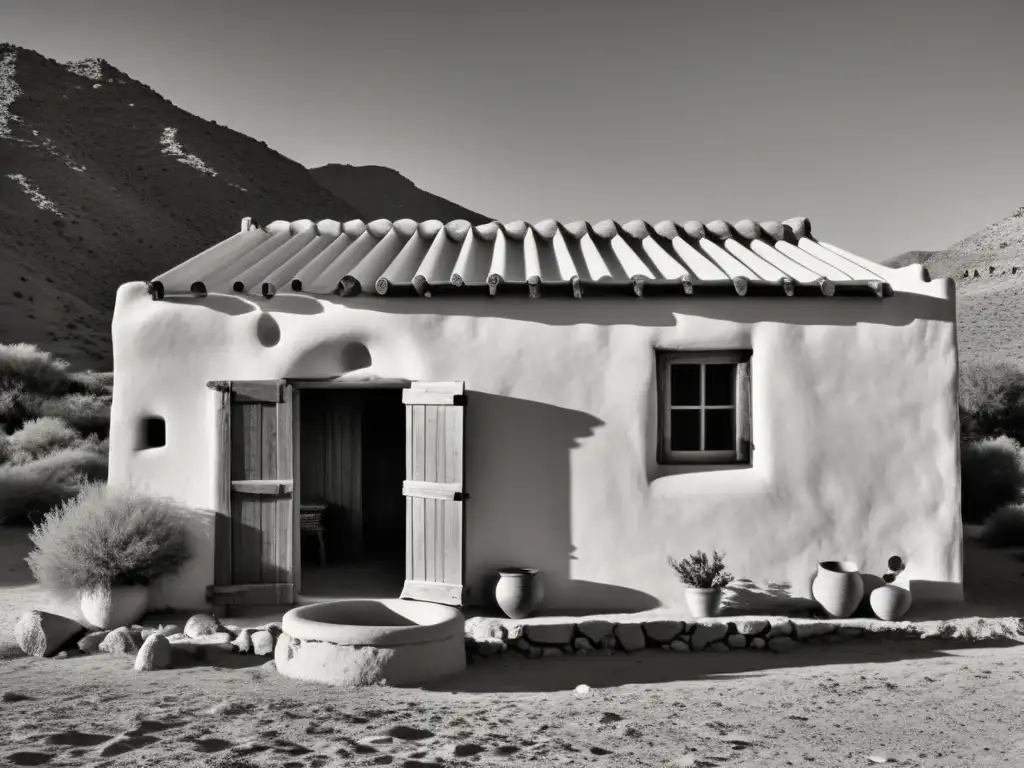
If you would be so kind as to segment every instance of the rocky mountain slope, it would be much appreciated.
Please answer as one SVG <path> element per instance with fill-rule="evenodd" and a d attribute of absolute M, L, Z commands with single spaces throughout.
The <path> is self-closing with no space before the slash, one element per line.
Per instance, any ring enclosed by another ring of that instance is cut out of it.
<path fill-rule="evenodd" d="M 183 111 L 151 89 L 99 58 L 65 65 L 23 48 L 0 43 L 0 276 L 0 343 L 31 342 L 80 366 L 110 369 L 110 320 L 118 284 L 151 277 L 233 234 L 243 215 L 264 222 L 276 219 L 324 218 L 373 220 L 399 208 L 411 218 L 427 218 L 442 210 L 466 210 L 426 193 L 396 173 L 380 168 L 350 168 L 341 176 L 328 174 L 362 202 L 355 205 L 321 185 L 308 169 L 250 137 Z M 358 179 L 375 179 L 366 195 Z"/>
<path fill-rule="evenodd" d="M 1010 362 L 1024 368 L 1024 207 L 941 251 L 912 251 L 889 258 L 884 263 L 895 267 L 917 262 L 926 265 L 932 277 L 951 277 L 956 281 L 958 332 L 961 362 Z"/>

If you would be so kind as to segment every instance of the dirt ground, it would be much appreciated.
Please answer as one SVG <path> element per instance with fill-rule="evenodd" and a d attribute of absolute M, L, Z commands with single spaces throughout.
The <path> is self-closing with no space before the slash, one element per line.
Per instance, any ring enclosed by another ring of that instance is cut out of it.
<path fill-rule="evenodd" d="M 71 766 L 283 766 L 287 768 L 390 765 L 402 767 L 520 765 L 695 766 L 845 766 L 883 764 L 909 766 L 1024 766 L 1024 645 L 995 642 L 953 646 L 947 641 L 891 639 L 804 645 L 790 655 L 753 652 L 678 654 L 655 651 L 601 658 L 491 659 L 470 666 L 464 674 L 419 690 L 383 689 L 340 690 L 281 678 L 259 658 L 236 657 L 248 665 L 236 668 L 197 667 L 135 674 L 130 659 L 104 656 L 60 660 L 27 658 L 9 650 L 0 662 L 0 764 Z M 1023 563 L 1011 553 L 983 550 L 971 543 L 969 575 L 989 592 L 999 588 L 1007 604 L 987 607 L 987 615 L 1018 616 Z M 0 553 L 0 632 L 7 634 L 16 614 L 43 598 L 11 564 L 13 543 Z"/>

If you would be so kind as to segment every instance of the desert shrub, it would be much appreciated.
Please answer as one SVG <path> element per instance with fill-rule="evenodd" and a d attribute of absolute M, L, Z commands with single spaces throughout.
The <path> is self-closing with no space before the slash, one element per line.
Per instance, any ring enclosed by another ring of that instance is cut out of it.
<path fill-rule="evenodd" d="M 21 428 L 6 438 L 8 460 L 13 463 L 21 464 L 40 458 L 56 451 L 74 446 L 82 440 L 81 435 L 63 420 L 55 417 L 42 417 L 26 422 Z"/>
<path fill-rule="evenodd" d="M 31 344 L 20 344 L 6 345 L 0 344 L 0 390 L 20 389 L 33 394 L 50 395 L 67 392 L 70 381 L 67 362 L 59 359 Z"/>
<path fill-rule="evenodd" d="M 724 560 L 724 553 L 720 554 L 715 551 L 713 555 L 713 562 L 709 562 L 707 555 L 702 550 L 681 561 L 676 561 L 672 557 L 668 558 L 669 564 L 676 573 L 680 581 L 689 587 L 700 588 L 725 587 L 732 581 L 732 575 L 725 571 Z"/>
<path fill-rule="evenodd" d="M 1024 492 L 1024 456 L 1020 445 L 1010 437 L 1003 436 L 964 443 L 961 449 L 961 508 L 963 521 L 969 523 L 982 523 L 999 507 L 1020 501 Z"/>
<path fill-rule="evenodd" d="M 72 372 L 69 376 L 71 391 L 76 391 L 84 394 L 103 395 L 111 395 L 113 388 L 113 372 L 81 371 L 83 372 Z"/>
<path fill-rule="evenodd" d="M 99 395 L 88 393 L 68 394 L 52 399 L 44 400 L 40 405 L 41 415 L 59 418 L 83 434 L 96 434 L 102 437 L 109 433 L 111 399 L 109 395 Z"/>
<path fill-rule="evenodd" d="M 1024 443 L 1024 370 L 1007 363 L 975 364 L 963 366 L 960 373 L 960 410 L 962 434 L 965 440 L 973 440 L 1006 435 L 1020 443 Z"/>
<path fill-rule="evenodd" d="M 40 396 L 28 393 L 19 387 L 11 387 L 6 389 L 0 388 L 0 432 L 9 433 L 21 428 L 24 423 L 41 415 L 41 409 L 43 400 Z"/>
<path fill-rule="evenodd" d="M 995 547 L 1024 547 L 1024 504 L 1012 504 L 1001 507 L 992 513 L 986 521 L 981 533 L 981 539 L 985 544 Z"/>
<path fill-rule="evenodd" d="M 130 489 L 113 489 L 101 483 L 92 483 L 85 486 L 79 495 L 65 502 L 35 527 L 30 537 L 35 547 L 26 560 L 39 584 L 56 594 L 73 594 L 92 587 L 148 584 L 157 577 L 177 571 L 188 559 L 190 554 L 185 523 L 185 508 L 169 500 L 140 493 Z"/>
<path fill-rule="evenodd" d="M 22 525 L 34 523 L 54 507 L 77 495 L 84 484 L 90 481 L 105 479 L 107 472 L 107 460 L 104 454 L 81 448 L 72 448 L 53 453 L 40 459 L 26 463 L 0 465 L 0 525 Z"/>

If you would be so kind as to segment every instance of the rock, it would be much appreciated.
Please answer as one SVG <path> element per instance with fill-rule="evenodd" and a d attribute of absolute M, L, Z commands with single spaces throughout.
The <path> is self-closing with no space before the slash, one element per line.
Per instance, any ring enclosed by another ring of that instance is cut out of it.
<path fill-rule="evenodd" d="M 797 623 L 795 626 L 795 636 L 799 639 L 806 639 L 812 637 L 818 637 L 836 632 L 836 625 L 829 622 L 809 622 L 807 623 Z"/>
<path fill-rule="evenodd" d="M 283 632 L 282 625 L 280 622 L 270 622 L 253 629 L 256 631 L 269 631 L 276 640 Z"/>
<path fill-rule="evenodd" d="M 691 646 L 692 650 L 697 651 L 703 650 L 706 646 L 713 642 L 723 639 L 726 635 L 728 631 L 728 625 L 724 623 L 714 623 L 706 624 L 698 623 L 694 629 L 691 638 Z"/>
<path fill-rule="evenodd" d="M 105 639 L 98 645 L 98 650 L 104 653 L 118 655 L 137 654 L 141 643 L 141 633 L 135 634 L 126 627 L 120 627 L 109 632 Z"/>
<path fill-rule="evenodd" d="M 778 652 L 787 652 L 795 649 L 798 647 L 798 643 L 792 638 L 784 636 L 777 636 L 767 640 L 767 645 L 770 650 Z"/>
<path fill-rule="evenodd" d="M 253 633 L 251 637 L 254 655 L 262 656 L 273 655 L 275 643 L 275 638 L 271 631 L 267 630 L 260 630 Z"/>
<path fill-rule="evenodd" d="M 196 638 L 209 635 L 223 631 L 222 625 L 216 617 L 208 614 L 195 614 L 188 619 L 184 628 L 184 633 L 191 638 Z"/>
<path fill-rule="evenodd" d="M 599 647 L 604 650 L 610 650 L 614 649 L 618 647 L 618 642 L 614 635 L 609 635 L 603 638 L 602 638 L 599 644 Z"/>
<path fill-rule="evenodd" d="M 73 646 L 60 651 L 51 658 L 64 659 L 82 655 L 84 654 L 77 647 Z"/>
<path fill-rule="evenodd" d="M 15 624 L 15 637 L 20 649 L 27 654 L 39 657 L 52 656 L 79 635 L 85 632 L 85 628 L 76 621 L 56 614 L 33 610 L 21 615 Z"/>
<path fill-rule="evenodd" d="M 479 655 L 487 657 L 497 655 L 503 653 L 507 647 L 505 642 L 497 638 L 490 638 L 477 642 L 476 649 Z"/>
<path fill-rule="evenodd" d="M 753 649 L 764 649 L 766 646 L 766 640 L 761 637 L 755 637 L 751 638 L 749 647 Z"/>
<path fill-rule="evenodd" d="M 197 636 L 191 638 L 192 642 L 201 645 L 213 645 L 230 644 L 232 640 L 230 633 L 224 632 L 215 633 Z"/>
<path fill-rule="evenodd" d="M 527 652 L 531 647 L 530 643 L 523 637 L 520 637 L 515 640 L 515 647 L 519 650 L 523 652 Z"/>
<path fill-rule="evenodd" d="M 622 649 L 628 652 L 638 651 L 646 647 L 646 638 L 642 626 L 638 624 L 617 624 L 613 630 L 614 635 Z"/>
<path fill-rule="evenodd" d="M 661 620 L 657 621 L 644 622 L 643 629 L 648 638 L 657 643 L 669 643 L 675 639 L 685 628 L 683 622 L 668 620 Z"/>
<path fill-rule="evenodd" d="M 160 634 L 168 637 L 175 634 L 182 633 L 181 628 L 176 625 L 170 624 L 172 625 L 161 625 L 157 631 Z"/>
<path fill-rule="evenodd" d="M 543 655 L 543 649 L 538 646 L 530 646 L 530 647 L 527 653 L 528 657 L 532 659 L 538 658 Z"/>
<path fill-rule="evenodd" d="M 670 649 L 675 652 L 688 652 L 691 650 L 689 644 L 685 641 L 680 639 L 674 641 L 669 644 Z"/>
<path fill-rule="evenodd" d="M 160 633 L 157 629 L 149 628 L 141 630 L 141 636 L 144 641 L 148 639 L 149 637 Z"/>
<path fill-rule="evenodd" d="M 563 655 L 562 649 L 552 646 L 542 648 L 542 655 L 545 657 L 558 657 Z"/>
<path fill-rule="evenodd" d="M 772 625 L 769 629 L 765 636 L 766 639 L 770 639 L 775 637 L 790 636 L 793 632 L 793 624 L 788 620 L 783 620 Z"/>
<path fill-rule="evenodd" d="M 490 639 L 506 640 L 504 629 L 499 621 L 491 618 L 481 617 L 471 617 L 465 621 L 464 635 L 476 641 Z"/>
<path fill-rule="evenodd" d="M 590 640 L 585 637 L 576 637 L 573 644 L 576 650 L 588 652 L 594 650 L 594 647 Z"/>
<path fill-rule="evenodd" d="M 251 638 L 254 630 L 247 628 L 241 630 L 232 642 L 233 645 L 237 648 L 240 653 L 250 653 L 253 651 L 253 647 Z"/>
<path fill-rule="evenodd" d="M 223 630 L 229 632 L 233 637 L 237 637 L 237 636 L 243 629 L 237 625 L 223 625 Z"/>
<path fill-rule="evenodd" d="M 165 669 L 170 666 L 171 658 L 171 644 L 163 634 L 153 634 L 144 641 L 135 659 L 134 667 L 135 671 L 147 671 Z"/>
<path fill-rule="evenodd" d="M 748 639 L 745 634 L 733 634 L 727 637 L 727 643 L 730 648 L 747 648 Z"/>
<path fill-rule="evenodd" d="M 584 697 L 590 694 L 591 689 L 588 685 L 584 684 L 579 684 L 574 690 L 574 696 L 579 697 Z"/>
<path fill-rule="evenodd" d="M 754 636 L 759 635 L 769 627 L 768 621 L 763 619 L 745 619 L 734 622 L 736 632 L 748 636 Z"/>
<path fill-rule="evenodd" d="M 596 646 L 600 644 L 603 639 L 611 635 L 613 631 L 613 624 L 607 621 L 594 619 L 581 622 L 577 625 L 579 632 Z"/>
<path fill-rule="evenodd" d="M 838 634 L 845 637 L 859 637 L 864 634 L 864 630 L 862 627 L 854 626 L 840 626 L 837 630 Z"/>
<path fill-rule="evenodd" d="M 100 630 L 89 633 L 79 640 L 77 646 L 83 653 L 92 654 L 99 652 L 99 646 L 107 636 L 110 630 Z"/>
<path fill-rule="evenodd" d="M 572 639 L 574 628 L 572 624 L 530 624 L 525 627 L 525 635 L 530 642 L 548 645 L 564 645 L 570 643 Z"/>

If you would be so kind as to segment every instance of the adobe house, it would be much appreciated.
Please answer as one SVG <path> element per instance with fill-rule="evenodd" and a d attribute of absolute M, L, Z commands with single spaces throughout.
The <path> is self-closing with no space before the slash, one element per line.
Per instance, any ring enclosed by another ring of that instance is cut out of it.
<path fill-rule="evenodd" d="M 920 265 L 892 270 L 816 239 L 806 218 L 784 222 L 536 223 L 274 221 L 265 227 L 245 218 L 238 233 L 152 280 L 120 286 L 113 323 L 115 371 L 109 480 L 168 495 L 194 508 L 195 558 L 180 575 L 156 586 L 153 603 L 181 607 L 279 605 L 343 595 L 398 596 L 471 606 L 487 604 L 496 568 L 537 567 L 545 574 L 547 610 L 614 611 L 683 604 L 684 591 L 665 561 L 701 549 L 722 551 L 747 600 L 806 598 L 819 560 L 851 559 L 866 573 L 882 574 L 893 553 L 907 561 L 917 601 L 963 600 L 954 283 L 931 280 Z"/>

